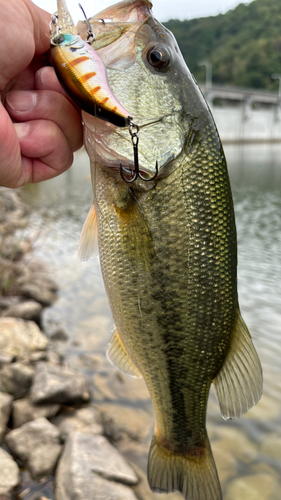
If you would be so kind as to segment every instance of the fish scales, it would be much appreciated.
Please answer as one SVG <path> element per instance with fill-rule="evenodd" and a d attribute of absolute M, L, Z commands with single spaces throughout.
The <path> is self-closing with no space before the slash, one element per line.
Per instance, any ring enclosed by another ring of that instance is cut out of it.
<path fill-rule="evenodd" d="M 239 417 L 260 399 L 262 386 L 262 370 L 248 330 L 240 315 L 237 292 L 237 264 L 236 233 L 232 198 L 225 157 L 211 113 L 197 85 L 185 64 L 173 36 L 151 16 L 150 2 L 143 0 L 129 0 L 107 9 L 90 20 L 93 27 L 99 18 L 111 19 L 113 24 L 119 23 L 121 38 L 109 41 L 110 26 L 100 26 L 99 35 L 100 53 L 107 65 L 110 86 L 116 98 L 122 98 L 125 106 L 131 109 L 136 122 L 140 125 L 139 158 L 141 171 L 152 176 L 156 158 L 159 163 L 159 175 L 151 183 L 140 180 L 127 184 L 120 175 L 119 164 L 128 172 L 133 169 L 131 146 L 127 131 L 114 128 L 85 115 L 85 145 L 90 156 L 96 215 L 101 265 L 106 289 L 116 328 L 108 349 L 109 360 L 133 376 L 143 376 L 150 393 L 155 411 L 156 423 L 148 460 L 148 478 L 151 489 L 157 492 L 180 491 L 186 500 L 221 500 L 221 491 L 206 429 L 206 411 L 210 385 L 214 383 L 222 414 L 225 419 Z M 130 30 L 125 13 L 129 6 Z M 169 66 L 154 67 L 159 62 L 164 65 L 167 57 Z"/>
<path fill-rule="evenodd" d="M 125 344 L 137 366 L 142 365 L 142 372 L 153 399 L 161 402 L 157 423 L 160 434 L 180 448 L 200 442 L 200 434 L 205 435 L 205 416 L 209 386 L 223 362 L 237 306 L 237 293 L 231 281 L 236 280 L 236 269 L 235 260 L 225 258 L 229 244 L 235 246 L 235 233 L 232 206 L 229 207 L 229 185 L 226 175 L 224 190 L 219 179 L 213 183 L 209 175 L 203 175 L 204 182 L 201 188 L 194 183 L 196 177 L 203 178 L 196 165 L 203 155 L 204 147 L 198 147 L 193 159 L 188 160 L 188 169 L 184 163 L 168 178 L 162 179 L 141 204 L 144 219 L 151 237 L 155 255 L 150 263 L 138 259 L 137 250 L 131 246 L 130 223 L 135 224 L 134 218 L 126 222 L 127 234 L 124 235 L 123 216 L 116 212 L 116 201 L 119 197 L 119 191 L 112 193 L 111 213 L 106 201 L 101 205 L 101 199 L 108 190 L 107 172 L 101 169 L 96 170 L 96 187 L 99 213 L 102 219 L 111 220 L 112 231 L 107 224 L 100 224 L 100 255 L 106 283 L 111 300 L 117 329 L 121 331 Z M 221 210 L 213 217 L 212 204 L 216 198 L 220 199 Z M 113 234 L 123 234 L 113 247 L 110 243 Z M 210 156 L 214 163 L 219 163 L 221 156 L 215 151 Z M 203 171 L 213 170 L 208 159 Z M 98 185 L 103 171 L 105 175 L 104 184 Z M 222 238 L 217 236 L 218 228 L 222 233 Z M 215 178 L 223 175 L 223 161 L 222 170 Z M 156 359 L 157 363 L 154 370 L 152 365 Z M 205 403 L 198 406 L 202 398 Z M 127 203 L 133 203 L 130 196 Z M 200 422 L 198 432 L 196 422 Z"/>

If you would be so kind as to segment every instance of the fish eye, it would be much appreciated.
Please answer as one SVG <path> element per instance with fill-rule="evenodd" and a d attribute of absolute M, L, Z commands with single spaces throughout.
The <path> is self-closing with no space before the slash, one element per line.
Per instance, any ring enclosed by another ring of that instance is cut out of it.
<path fill-rule="evenodd" d="M 59 35 L 54 37 L 53 37 L 52 41 L 51 39 L 52 44 L 56 45 L 60 45 L 61 44 L 65 41 L 65 37 L 63 35 Z"/>
<path fill-rule="evenodd" d="M 170 56 L 169 51 L 163 46 L 157 45 L 153 47 L 147 52 L 147 59 L 150 65 L 155 69 L 159 71 L 166 69 L 169 66 L 170 62 Z"/>

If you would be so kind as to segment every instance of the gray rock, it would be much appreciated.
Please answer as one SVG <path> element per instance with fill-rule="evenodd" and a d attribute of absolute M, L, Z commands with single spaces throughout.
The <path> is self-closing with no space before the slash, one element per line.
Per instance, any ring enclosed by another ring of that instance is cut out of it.
<path fill-rule="evenodd" d="M 37 324 L 31 321 L 25 321 L 21 319 L 1 317 L 0 320 L 0 329 L 1 333 L 0 340 L 0 349 L 5 356 L 15 356 L 19 357 L 24 356 L 34 351 L 38 351 L 45 350 L 48 342 L 46 337 L 41 332 Z"/>
<path fill-rule="evenodd" d="M 57 469 L 56 480 L 56 500 L 83 500 L 93 498 L 93 491 L 95 500 L 137 500 L 131 489 L 117 482 L 134 485 L 138 482 L 137 477 L 132 469 L 114 447 L 113 448 L 103 436 L 96 436 L 79 433 L 76 433 L 69 437 Z"/>
<path fill-rule="evenodd" d="M 0 296 L 0 311 L 3 311 L 20 303 L 21 301 L 21 297 L 19 296 L 10 296 L 4 297 Z"/>
<path fill-rule="evenodd" d="M 83 376 L 76 372 L 60 366 L 50 365 L 46 363 L 38 363 L 31 392 L 31 399 L 34 404 L 43 403 L 79 403 L 88 401 L 90 396 L 89 396 L 87 380 Z"/>
<path fill-rule="evenodd" d="M 46 307 L 51 305 L 56 299 L 56 295 L 55 295 L 54 291 L 53 291 L 46 287 L 42 287 L 42 286 L 41 282 L 37 283 L 32 282 L 34 283 L 27 283 L 22 286 L 21 289 L 22 294 L 26 297 L 33 299 L 41 304 Z"/>
<path fill-rule="evenodd" d="M 0 368 L 1 368 L 6 365 L 12 363 L 14 359 L 14 356 L 9 355 L 5 355 L 1 350 L 0 352 Z"/>
<path fill-rule="evenodd" d="M 28 275 L 25 280 L 22 280 L 21 288 L 21 292 L 23 296 L 30 298 L 38 302 L 44 306 L 48 306 L 52 304 L 56 299 L 56 294 L 58 287 L 56 283 L 48 276 L 46 272 L 47 266 L 42 262 L 38 260 L 34 260 L 28 263 Z"/>
<path fill-rule="evenodd" d="M 30 471 L 33 478 L 50 475 L 54 474 L 57 462 L 62 450 L 62 445 L 55 443 L 51 443 L 49 444 L 45 444 L 39 447 L 34 449 L 29 458 L 28 462 L 28 466 Z"/>
<path fill-rule="evenodd" d="M 123 439 L 128 440 L 141 441 L 149 443 L 153 434 L 153 429 L 155 424 L 153 416 L 141 409 L 127 406 L 122 406 L 114 404 L 99 404 L 98 407 L 102 416 L 102 422 L 105 430 L 105 434 L 112 440 L 116 442 L 123 440 Z"/>
<path fill-rule="evenodd" d="M 19 396 L 27 392 L 31 386 L 34 373 L 34 368 L 24 364 L 16 362 L 5 366 L 1 369 L 0 374 L 0 391 L 6 392 L 15 396 Z"/>
<path fill-rule="evenodd" d="M 18 467 L 16 463 L 8 453 L 0 447 L 0 494 L 4 496 L 5 495 L 9 500 L 14 489 L 20 481 L 20 472 Z"/>
<path fill-rule="evenodd" d="M 242 429 L 224 425 L 216 427 L 216 436 L 219 440 L 216 440 L 216 447 L 218 455 L 221 454 L 221 458 L 218 458 L 226 472 L 231 470 L 233 468 L 230 464 L 233 462 L 233 458 L 247 464 L 254 463 L 258 456 L 257 444 L 250 440 Z M 227 455 L 232 458 L 227 459 L 225 455 Z M 229 467 L 225 464 L 229 463 Z"/>
<path fill-rule="evenodd" d="M 29 398 L 14 400 L 12 412 L 13 427 L 17 428 L 28 422 L 41 417 L 52 418 L 57 414 L 60 409 L 60 405 L 56 404 L 34 405 Z"/>
<path fill-rule="evenodd" d="M 23 462 L 27 462 L 27 464 L 33 477 L 52 474 L 56 465 L 57 460 L 60 454 L 62 447 L 60 444 L 59 434 L 59 430 L 45 418 L 39 418 L 20 427 L 20 428 L 13 430 L 6 436 L 5 441 L 12 453 Z"/>
<path fill-rule="evenodd" d="M 17 304 L 12 305 L 2 312 L 1 317 L 12 317 L 21 318 L 27 320 L 34 320 L 38 321 L 43 308 L 43 306 L 37 302 L 32 300 L 21 302 Z"/>
<path fill-rule="evenodd" d="M 274 459 L 278 462 L 280 463 L 281 457 L 281 433 L 274 433 L 266 438 L 266 439 L 262 444 L 261 449 L 261 453 L 267 457 L 273 458 Z"/>
<path fill-rule="evenodd" d="M 94 389 L 95 401 L 103 401 L 108 400 L 117 402 L 123 401 L 124 403 L 128 401 L 133 402 L 150 401 L 150 398 L 148 390 L 143 379 L 139 379 L 127 376 L 127 375 L 116 369 L 105 376 L 103 374 L 97 373 L 92 378 Z"/>
<path fill-rule="evenodd" d="M 240 499 L 255 500 L 259 499 L 266 500 L 276 500 L 280 498 L 280 484 L 276 478 L 271 476 L 267 474 L 252 474 L 254 475 L 245 476 L 235 479 L 229 483 L 225 497 L 225 500 L 242 500 Z"/>
<path fill-rule="evenodd" d="M 59 428 L 62 440 L 65 441 L 67 437 L 75 432 L 80 432 L 88 434 L 94 434 L 94 435 L 103 433 L 103 428 L 100 422 L 100 415 L 98 410 L 90 406 L 74 411 L 70 411 L 63 413 L 55 418 L 52 422 Z"/>
<path fill-rule="evenodd" d="M 65 342 L 68 340 L 68 336 L 66 332 L 63 328 L 59 328 L 53 331 L 50 337 L 51 339 L 52 340 L 58 341 Z"/>
<path fill-rule="evenodd" d="M 11 410 L 12 400 L 13 400 L 12 396 L 6 393 L 2 392 L 0 392 L 0 443 L 2 443 L 4 435 L 6 430 L 6 426 L 9 420 Z"/>

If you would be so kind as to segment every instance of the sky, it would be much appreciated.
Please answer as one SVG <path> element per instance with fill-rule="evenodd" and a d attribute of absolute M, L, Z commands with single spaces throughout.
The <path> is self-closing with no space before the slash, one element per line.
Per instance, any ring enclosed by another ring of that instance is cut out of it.
<path fill-rule="evenodd" d="M 235 8 L 239 3 L 250 3 L 251 0 L 185 0 L 154 0 L 153 5 L 153 14 L 159 21 L 163 22 L 172 18 L 176 18 L 181 20 L 199 17 L 204 17 L 221 13 L 225 13 L 227 10 Z M 81 3 L 88 17 L 90 17 L 107 7 L 117 2 L 113 0 L 67 0 L 67 4 L 70 12 L 75 22 L 83 19 L 82 13 L 78 6 L 79 1 Z M 57 9 L 57 0 L 33 0 L 34 3 L 53 14 Z"/>

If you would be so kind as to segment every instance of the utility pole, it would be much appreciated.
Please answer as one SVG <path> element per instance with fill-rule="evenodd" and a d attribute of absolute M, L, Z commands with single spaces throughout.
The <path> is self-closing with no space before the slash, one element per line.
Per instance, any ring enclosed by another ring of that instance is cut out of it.
<path fill-rule="evenodd" d="M 197 64 L 200 66 L 205 66 L 206 68 L 206 90 L 212 88 L 212 64 L 207 61 L 202 61 Z M 281 74 L 280 77 L 281 79 Z"/>
<path fill-rule="evenodd" d="M 281 98 L 281 74 L 277 74 L 273 73 L 271 76 L 272 79 L 278 79 L 279 81 L 279 88 L 278 97 Z"/>

